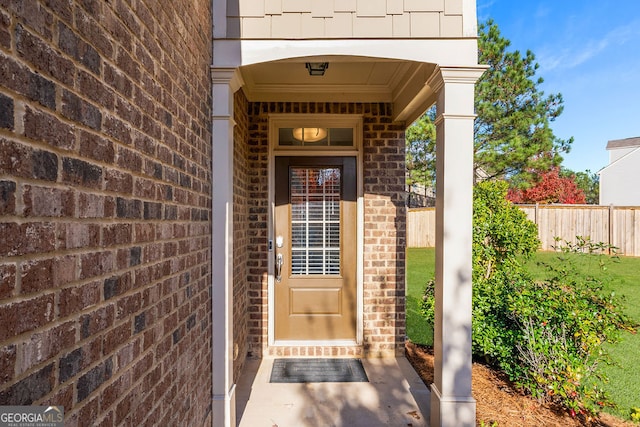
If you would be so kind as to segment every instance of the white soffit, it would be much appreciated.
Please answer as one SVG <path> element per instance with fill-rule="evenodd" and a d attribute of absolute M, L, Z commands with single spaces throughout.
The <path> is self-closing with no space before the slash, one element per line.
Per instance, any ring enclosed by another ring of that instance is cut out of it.
<path fill-rule="evenodd" d="M 394 106 L 394 119 L 410 123 L 435 101 L 434 93 L 427 83 L 437 66 L 460 67 L 477 67 L 477 43 L 475 39 L 372 40 L 214 40 L 213 67 L 238 67 L 244 84 L 243 88 L 250 101 L 279 102 L 391 102 Z M 328 62 L 329 66 L 324 76 L 309 76 L 304 62 Z"/>
<path fill-rule="evenodd" d="M 245 85 L 245 91 L 249 99 L 255 101 L 297 101 L 302 100 L 324 102 L 332 101 L 371 102 L 392 102 L 396 89 L 404 84 L 404 80 L 411 76 L 412 63 L 402 61 L 378 60 L 365 58 L 316 57 L 256 64 L 240 68 Z M 329 62 L 329 67 L 323 76 L 310 76 L 305 66 L 305 62 Z"/>

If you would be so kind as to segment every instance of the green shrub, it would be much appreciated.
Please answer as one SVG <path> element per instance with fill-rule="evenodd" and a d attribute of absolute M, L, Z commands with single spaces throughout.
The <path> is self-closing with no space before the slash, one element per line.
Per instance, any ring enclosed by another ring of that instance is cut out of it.
<path fill-rule="evenodd" d="M 591 278 L 580 277 L 568 262 L 550 273 L 551 279 L 545 282 L 534 282 L 523 266 L 523 262 L 538 249 L 537 228 L 523 212 L 506 200 L 507 185 L 499 182 L 482 182 L 474 188 L 473 243 L 473 349 L 474 355 L 503 370 L 516 384 L 536 398 L 563 405 L 572 414 L 592 415 L 609 402 L 603 392 L 593 381 L 596 366 L 606 358 L 602 343 L 615 341 L 621 328 L 630 328 L 630 322 L 622 313 L 615 295 L 603 293 L 602 284 Z M 435 301 L 434 294 L 434 282 L 430 281 L 425 292 L 422 313 L 433 322 Z"/>

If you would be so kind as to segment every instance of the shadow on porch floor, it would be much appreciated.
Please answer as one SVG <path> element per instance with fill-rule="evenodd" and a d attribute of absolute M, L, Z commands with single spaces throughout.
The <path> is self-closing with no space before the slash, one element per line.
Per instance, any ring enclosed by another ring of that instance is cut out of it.
<path fill-rule="evenodd" d="M 395 359 L 363 359 L 363 364 L 369 379 L 369 383 L 318 383 L 296 384 L 269 383 L 273 359 L 254 359 L 248 360 L 243 373 L 237 385 L 237 420 L 240 427 L 304 427 L 333 426 L 338 427 L 409 426 L 416 427 L 428 425 L 430 394 L 426 387 L 405 358 Z"/>

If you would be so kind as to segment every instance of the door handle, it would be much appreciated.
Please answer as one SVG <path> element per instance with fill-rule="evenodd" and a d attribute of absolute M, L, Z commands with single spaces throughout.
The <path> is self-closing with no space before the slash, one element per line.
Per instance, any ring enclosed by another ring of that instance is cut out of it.
<path fill-rule="evenodd" d="M 281 277 L 282 267 L 284 262 L 282 253 L 278 253 L 276 257 L 276 265 L 275 263 L 276 271 L 276 276 L 275 278 L 278 283 L 281 282 Z"/>

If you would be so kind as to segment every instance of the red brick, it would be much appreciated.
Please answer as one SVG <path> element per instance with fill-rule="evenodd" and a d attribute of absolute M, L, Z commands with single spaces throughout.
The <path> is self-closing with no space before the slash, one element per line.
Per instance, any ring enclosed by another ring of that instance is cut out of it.
<path fill-rule="evenodd" d="M 21 294 L 25 294 L 37 292 L 53 288 L 56 286 L 53 279 L 53 259 L 49 259 L 28 261 L 21 264 Z"/>
<path fill-rule="evenodd" d="M 0 227 L 4 239 L 0 243 L 0 297 L 19 304 L 56 288 L 51 311 L 77 327 L 80 341 L 58 349 L 48 340 L 55 336 L 50 330 L 61 325 L 59 318 L 28 320 L 39 307 L 36 303 L 22 305 L 20 311 L 5 303 L 0 313 L 3 327 L 8 312 L 13 320 L 19 312 L 31 323 L 0 331 L 16 343 L 16 351 L 1 354 L 0 370 L 12 384 L 0 386 L 0 400 L 19 395 L 37 403 L 65 404 L 69 426 L 91 423 L 111 426 L 123 423 L 175 424 L 180 418 L 189 424 L 203 424 L 209 403 L 205 391 L 210 384 L 210 346 L 210 303 L 204 281 L 209 277 L 208 230 L 210 194 L 210 78 L 205 71 L 210 64 L 210 2 L 167 2 L 160 11 L 126 1 L 104 2 L 97 0 L 16 2 L 0 0 L 0 80 L 5 89 L 0 99 L 0 128 L 6 130 L 0 138 L 0 197 L 0 214 L 9 216 Z M 177 317 L 177 301 L 183 322 L 164 332 L 164 317 Z M 176 281 L 161 301 L 159 285 L 168 276 Z M 18 216 L 55 218 L 54 224 L 27 222 Z M 256 265 L 258 282 L 267 262 Z M 14 381 L 16 369 L 23 371 L 23 381 Z M 38 339 L 45 353 L 32 352 Z M 190 284 L 183 283 L 187 269 L 191 274 Z M 131 293 L 133 276 L 140 290 Z M 58 383 L 63 362 L 65 383 Z M 184 37 L 170 37 L 178 28 Z M 122 320 L 116 324 L 116 307 Z M 159 227 L 161 218 L 171 223 Z M 121 387 L 111 388 L 122 377 Z M 127 146 L 121 157 L 117 148 Z M 192 218 L 203 226 L 190 225 Z M 195 293 L 185 300 L 186 291 Z M 240 115 L 239 127 L 245 126 Z"/>
<path fill-rule="evenodd" d="M 132 193 L 133 185 L 133 179 L 132 174 L 113 169 L 107 169 L 105 175 L 105 188 L 107 191 L 111 191 L 126 195 Z"/>
<path fill-rule="evenodd" d="M 53 188 L 48 188 L 25 185 L 23 194 L 24 206 L 24 216 L 49 217 L 70 217 L 74 215 L 75 208 L 74 193 L 70 190 L 64 190 Z"/>
<path fill-rule="evenodd" d="M 98 246 L 100 241 L 100 226 L 96 224 L 84 223 L 70 223 L 66 224 L 58 224 L 58 236 L 59 246 L 61 249 L 88 248 L 94 248 Z"/>
<path fill-rule="evenodd" d="M 21 144 L 0 137 L 0 173 L 21 177 L 39 179 L 50 181 L 56 181 L 58 173 L 58 157 L 53 153 L 41 150 L 34 150 Z"/>
<path fill-rule="evenodd" d="M 84 404 L 81 409 L 79 413 L 79 420 L 83 421 L 94 420 L 98 419 L 99 409 L 99 397 L 96 397 L 89 402 Z"/>
<path fill-rule="evenodd" d="M 11 19 L 9 15 L 4 12 L 5 11 L 0 10 L 0 46 L 1 46 L 8 50 L 11 48 L 11 31 L 10 27 L 11 23 Z"/>
<path fill-rule="evenodd" d="M 109 114 L 103 116 L 103 125 L 102 127 L 105 134 L 110 136 L 118 142 L 127 145 L 131 145 L 132 141 L 131 136 L 131 127 L 123 121 Z M 113 69 L 109 66 L 105 66 L 105 77 L 108 74 L 107 70 Z M 128 85 L 132 84 L 127 78 Z M 125 75 L 119 74 L 123 77 Z"/>
<path fill-rule="evenodd" d="M 82 94 L 88 97 L 97 104 L 100 105 L 109 110 L 113 109 L 115 105 L 115 98 L 113 93 L 97 79 L 89 73 L 79 70 L 77 73 L 78 76 L 76 81 L 77 86 Z"/>
<path fill-rule="evenodd" d="M 113 270 L 115 259 L 113 252 L 95 252 L 93 253 L 86 253 L 81 256 L 81 261 L 80 278 L 83 279 L 106 274 Z"/>
<path fill-rule="evenodd" d="M 14 290 L 16 285 L 16 264 L 0 264 L 0 300 L 8 298 L 13 295 Z"/>
<path fill-rule="evenodd" d="M 81 347 L 82 353 L 82 361 L 80 369 L 83 370 L 97 362 L 104 357 L 103 350 L 103 343 L 102 336 L 98 336 L 93 339 L 91 339 Z"/>
<path fill-rule="evenodd" d="M 101 3 L 96 1 L 85 1 L 82 3 L 90 4 L 89 10 L 78 7 L 76 9 L 76 17 L 75 22 L 80 35 L 89 41 L 89 42 L 104 58 L 111 58 L 114 50 L 113 43 L 110 39 L 109 34 L 103 31 L 96 31 L 96 28 L 100 28 L 100 23 L 93 17 L 99 17 L 101 13 Z"/>
<path fill-rule="evenodd" d="M 136 178 L 134 185 L 134 196 L 147 199 L 153 199 L 156 195 L 156 189 L 155 184 L 153 181 L 140 178 Z"/>
<path fill-rule="evenodd" d="M 8 384 L 15 376 L 15 367 L 17 355 L 16 349 L 16 345 L 7 345 L 0 348 L 0 383 L 4 384 Z"/>
<path fill-rule="evenodd" d="M 51 251 L 55 248 L 55 226 L 51 223 L 25 223 L 21 224 L 13 223 L 0 223 L 0 234 L 4 238 L 0 240 L 0 256 L 12 256 Z"/>
<path fill-rule="evenodd" d="M 3 51 L 0 51 L 0 81 L 2 81 L 4 86 L 26 96 L 29 91 L 29 83 L 31 78 L 31 74 L 30 70 L 15 59 L 11 57 L 6 56 Z"/>
<path fill-rule="evenodd" d="M 131 336 L 131 327 L 130 323 L 126 322 L 121 325 L 111 330 L 104 335 L 103 343 L 103 347 L 105 354 L 109 354 L 115 351 L 119 347 L 123 344 L 127 342 Z"/>
<path fill-rule="evenodd" d="M 154 361 L 153 353 L 149 352 L 139 361 L 134 365 L 133 370 L 133 375 L 132 379 L 134 383 L 135 382 L 142 378 L 145 373 L 150 370 L 153 365 Z"/>
<path fill-rule="evenodd" d="M 116 314 L 116 318 L 119 319 L 125 318 L 136 312 L 140 311 L 141 297 L 140 292 L 135 294 L 120 298 L 117 302 Z"/>
<path fill-rule="evenodd" d="M 118 404 L 115 411 L 116 415 L 115 419 L 116 425 L 120 425 L 131 412 L 133 402 L 136 396 L 140 391 L 135 389 L 129 392 L 129 394 L 124 397 Z"/>
<path fill-rule="evenodd" d="M 36 69 L 43 72 L 67 85 L 72 85 L 74 75 L 72 62 L 62 56 L 45 41 L 29 32 L 20 25 L 16 26 L 16 47 L 19 54 L 29 62 L 34 65 Z"/>
<path fill-rule="evenodd" d="M 128 374 L 122 375 L 109 385 L 105 389 L 101 395 L 101 407 L 103 411 L 112 407 L 113 404 L 125 394 L 131 386 L 130 382 L 130 375 L 127 371 Z"/>
<path fill-rule="evenodd" d="M 139 243 L 153 241 L 155 238 L 155 228 L 153 224 L 145 223 L 139 223 L 135 224 L 134 231 L 134 242 Z"/>
<path fill-rule="evenodd" d="M 46 39 L 50 41 L 52 37 L 51 27 L 53 20 L 53 15 L 38 2 L 15 2 L 9 1 L 9 8 L 10 10 L 23 18 L 28 27 L 32 28 Z"/>
<path fill-rule="evenodd" d="M 120 70 L 105 62 L 104 69 L 105 82 L 126 98 L 130 98 L 132 94 L 133 83 L 129 77 Z M 120 141 L 127 144 L 131 143 L 130 137 L 128 132 L 119 131 L 115 134 L 111 131 L 107 130 L 106 132 L 117 139 L 124 138 L 126 139 L 120 139 Z M 121 123 L 119 120 L 112 117 L 109 117 L 110 126 L 104 126 L 109 129 L 113 129 L 114 120 Z"/>
<path fill-rule="evenodd" d="M 97 304 L 100 300 L 100 282 L 93 282 L 80 286 L 61 289 L 59 299 L 59 312 L 60 317 L 66 317 L 78 313 L 88 307 Z"/>
<path fill-rule="evenodd" d="M 134 359 L 138 356 L 139 352 L 140 345 L 138 340 L 131 342 L 121 349 L 116 353 L 116 365 L 118 369 L 122 369 L 129 365 Z"/>
<path fill-rule="evenodd" d="M 0 330 L 0 341 L 13 337 L 40 327 L 53 320 L 54 316 L 54 294 L 48 294 L 41 296 L 12 303 L 0 304 L 0 324 L 4 326 Z"/>
<path fill-rule="evenodd" d="M 28 341 L 23 342 L 18 348 L 19 358 L 20 363 L 16 366 L 17 375 L 20 375 L 35 366 L 55 356 L 75 343 L 75 322 L 66 322 L 66 323 L 38 333 L 31 335 Z"/>
<path fill-rule="evenodd" d="M 139 109 L 131 104 L 127 101 L 121 98 L 117 98 L 115 108 L 117 115 L 123 120 L 131 124 L 136 127 L 140 127 L 142 120 L 142 114 Z"/>
<path fill-rule="evenodd" d="M 118 149 L 117 163 L 121 168 L 129 170 L 135 172 L 140 172 L 142 168 L 142 159 L 139 153 L 126 147 L 120 146 Z"/>
<path fill-rule="evenodd" d="M 64 413 L 68 414 L 71 410 L 73 406 L 73 383 L 62 387 L 59 387 L 50 395 L 42 401 L 38 403 L 43 406 L 64 406 Z M 65 426 L 70 425 L 65 419 Z"/>
<path fill-rule="evenodd" d="M 125 223 L 125 224 L 120 223 L 118 224 L 110 224 L 103 227 L 103 231 L 102 246 L 107 247 L 115 245 L 119 245 L 131 243 L 132 239 L 132 224 Z"/>
<path fill-rule="evenodd" d="M 104 196 L 96 194 L 82 192 L 78 195 L 77 218 L 102 218 L 106 216 L 105 206 L 108 198 Z"/>
<path fill-rule="evenodd" d="M 102 128 L 102 114 L 98 107 L 84 100 L 72 92 L 63 89 L 62 100 L 62 114 L 69 119 L 98 131 Z"/>
<path fill-rule="evenodd" d="M 76 138 L 72 127 L 67 124 L 62 122 L 46 112 L 32 109 L 27 106 L 24 117 L 24 135 L 28 138 L 45 142 L 52 146 L 61 148 L 67 150 L 72 150 L 76 143 Z"/>
<path fill-rule="evenodd" d="M 80 154 L 87 158 L 89 158 L 97 161 L 112 164 L 115 158 L 115 150 L 112 142 L 109 140 L 92 133 L 82 131 L 80 134 L 79 141 L 80 148 L 79 149 Z"/>
<path fill-rule="evenodd" d="M 107 305 L 109 306 L 99 308 L 87 314 L 82 315 L 80 319 L 80 338 L 84 339 L 107 329 L 113 325 L 115 309 L 113 305 Z"/>

